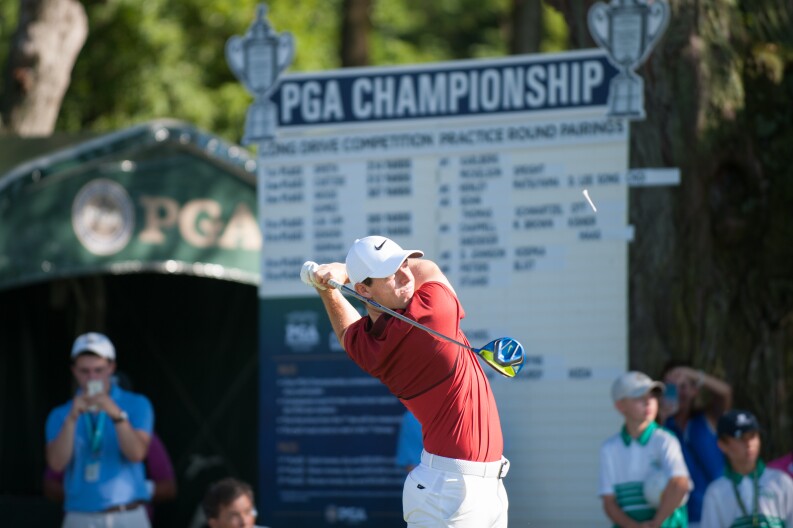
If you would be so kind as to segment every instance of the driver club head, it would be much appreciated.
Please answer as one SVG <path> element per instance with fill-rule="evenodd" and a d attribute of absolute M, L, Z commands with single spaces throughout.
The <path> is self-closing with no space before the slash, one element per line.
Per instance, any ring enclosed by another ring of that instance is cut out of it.
<path fill-rule="evenodd" d="M 502 337 L 490 342 L 477 352 L 486 362 L 498 372 L 506 377 L 512 377 L 516 376 L 523 366 L 525 353 L 522 345 L 515 339 L 508 337 Z"/>

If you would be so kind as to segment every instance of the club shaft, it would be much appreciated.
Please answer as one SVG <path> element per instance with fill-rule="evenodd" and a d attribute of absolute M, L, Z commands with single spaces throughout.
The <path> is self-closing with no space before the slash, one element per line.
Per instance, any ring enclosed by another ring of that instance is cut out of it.
<path fill-rule="evenodd" d="M 478 353 L 477 349 L 456 340 L 432 329 L 395 311 L 381 305 L 375 301 L 360 294 L 353 289 L 332 279 L 327 282 L 335 288 L 364 302 L 377 309 L 394 317 L 415 327 L 425 331 L 434 336 L 458 345 Z"/>

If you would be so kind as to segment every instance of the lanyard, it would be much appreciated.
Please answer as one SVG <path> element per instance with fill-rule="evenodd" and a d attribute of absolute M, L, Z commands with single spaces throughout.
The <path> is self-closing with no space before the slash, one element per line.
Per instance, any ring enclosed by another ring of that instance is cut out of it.
<path fill-rule="evenodd" d="M 88 414 L 85 421 L 88 437 L 90 440 L 92 454 L 96 456 L 100 453 L 104 427 L 107 416 L 105 412 L 99 412 L 96 421 L 96 425 L 94 428 L 94 419 L 92 414 Z"/>
<path fill-rule="evenodd" d="M 759 508 L 759 478 L 757 468 L 751 474 L 753 485 L 754 495 L 753 499 L 752 526 L 759 526 L 758 512 Z M 739 492 L 737 484 L 733 480 L 732 484 L 736 499 L 741 510 L 744 516 L 748 518 L 749 514 Z"/>

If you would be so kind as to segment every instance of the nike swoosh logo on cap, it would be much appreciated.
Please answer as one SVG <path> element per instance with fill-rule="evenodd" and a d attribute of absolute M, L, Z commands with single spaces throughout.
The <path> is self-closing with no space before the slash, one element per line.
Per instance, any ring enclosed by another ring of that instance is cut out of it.
<path fill-rule="evenodd" d="M 379 246 L 375 245 L 375 249 L 379 251 L 384 245 L 386 243 L 387 239 L 385 239 Z"/>

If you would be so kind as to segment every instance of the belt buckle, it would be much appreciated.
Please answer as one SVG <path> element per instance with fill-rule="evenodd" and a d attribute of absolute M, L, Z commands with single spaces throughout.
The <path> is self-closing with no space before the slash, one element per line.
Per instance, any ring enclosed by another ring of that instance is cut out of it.
<path fill-rule="evenodd" d="M 506 460 L 502 460 L 499 469 L 497 476 L 498 480 L 503 478 L 502 473 L 506 473 L 504 471 L 505 467 L 508 467 L 509 462 Z"/>

